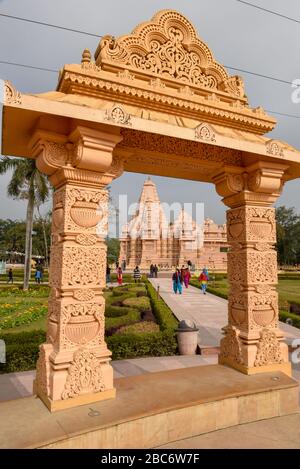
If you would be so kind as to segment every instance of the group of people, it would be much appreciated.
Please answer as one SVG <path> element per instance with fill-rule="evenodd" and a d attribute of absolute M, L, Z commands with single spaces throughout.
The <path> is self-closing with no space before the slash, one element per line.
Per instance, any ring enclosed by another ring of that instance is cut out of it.
<path fill-rule="evenodd" d="M 151 264 L 150 267 L 150 278 L 157 278 L 158 274 L 158 266 L 155 264 Z"/>
<path fill-rule="evenodd" d="M 182 294 L 183 289 L 183 285 L 188 288 L 191 276 L 190 270 L 188 265 L 186 268 L 183 265 L 181 269 L 177 268 L 176 269 L 172 276 L 173 288 L 174 293 L 177 294 L 177 293 Z M 204 268 L 198 278 L 198 280 L 200 283 L 203 294 L 206 294 L 207 286 L 209 280 L 208 269 Z"/>
<path fill-rule="evenodd" d="M 122 285 L 123 283 L 123 272 L 122 267 L 118 266 L 116 270 L 117 277 L 117 281 L 118 285 Z M 133 272 L 133 276 L 135 283 L 138 283 L 140 281 L 141 277 L 141 272 L 138 266 L 136 266 Z M 109 265 L 107 263 L 106 274 L 106 283 L 110 283 L 111 281 L 111 269 Z"/>
<path fill-rule="evenodd" d="M 41 284 L 43 280 L 43 278 L 44 268 L 42 264 L 39 264 L 35 266 L 37 267 L 36 268 L 34 276 L 36 284 Z M 7 276 L 7 283 L 14 283 L 14 277 L 12 268 L 11 267 L 8 271 Z"/>

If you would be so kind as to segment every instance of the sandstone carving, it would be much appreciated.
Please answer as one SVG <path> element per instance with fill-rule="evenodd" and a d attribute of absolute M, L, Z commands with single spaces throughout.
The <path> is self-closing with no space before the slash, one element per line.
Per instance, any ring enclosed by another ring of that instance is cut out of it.
<path fill-rule="evenodd" d="M 66 399 L 75 397 L 84 394 L 103 391 L 105 390 L 105 385 L 100 362 L 93 353 L 79 349 L 74 355 L 74 359 L 69 368 L 69 373 L 64 390 L 62 393 L 62 399 Z"/>

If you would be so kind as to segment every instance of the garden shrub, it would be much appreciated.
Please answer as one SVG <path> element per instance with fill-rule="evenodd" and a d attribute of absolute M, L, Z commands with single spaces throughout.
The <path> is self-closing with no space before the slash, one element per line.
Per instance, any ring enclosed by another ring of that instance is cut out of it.
<path fill-rule="evenodd" d="M 107 318 L 118 317 L 126 315 L 128 312 L 132 310 L 132 308 L 121 306 L 109 305 L 111 306 L 107 306 L 105 310 L 105 317 Z"/>
<path fill-rule="evenodd" d="M 105 329 L 109 329 L 113 327 L 117 327 L 131 324 L 135 322 L 140 321 L 141 318 L 140 313 L 137 309 L 129 309 L 126 314 L 116 317 L 106 317 L 105 322 Z"/>
<path fill-rule="evenodd" d="M 127 359 L 147 356 L 168 356 L 176 354 L 177 344 L 172 331 L 163 331 L 165 332 L 160 332 L 140 334 L 116 334 L 106 339 L 108 347 L 112 353 L 112 360 Z"/>
<path fill-rule="evenodd" d="M 124 306 L 127 306 L 139 309 L 141 311 L 147 310 L 150 309 L 150 302 L 149 298 L 145 297 L 135 297 L 133 298 L 129 298 L 124 300 L 123 303 Z"/>
<path fill-rule="evenodd" d="M 46 341 L 46 332 L 42 330 L 36 330 L 32 331 L 25 331 L 13 333 L 14 332 L 8 333 L 4 333 L 0 334 L 0 339 L 2 339 L 5 341 L 6 345 L 14 344 L 18 344 L 20 345 L 24 344 L 33 343 L 41 344 Z"/>
<path fill-rule="evenodd" d="M 157 297 L 157 293 L 155 289 L 152 285 L 149 280 L 146 280 L 145 283 L 150 300 L 152 310 L 160 327 L 162 331 L 169 329 L 174 332 L 178 325 L 178 321 L 173 314 L 171 310 L 162 299 Z"/>
<path fill-rule="evenodd" d="M 6 344 L 6 364 L 0 364 L 0 373 L 6 373 L 17 372 L 30 370 L 36 368 L 36 364 L 38 357 L 39 347 L 39 343 L 30 342 L 26 344 L 25 343 L 21 344 L 18 343 Z"/>
<path fill-rule="evenodd" d="M 137 297 L 146 297 L 148 296 L 146 291 L 138 291 L 136 294 Z"/>
<path fill-rule="evenodd" d="M 116 332 L 116 334 L 126 334 L 145 333 L 149 333 L 158 332 L 160 331 L 159 326 L 159 325 L 152 321 L 142 321 L 144 322 L 139 322 L 135 324 L 120 327 Z"/>

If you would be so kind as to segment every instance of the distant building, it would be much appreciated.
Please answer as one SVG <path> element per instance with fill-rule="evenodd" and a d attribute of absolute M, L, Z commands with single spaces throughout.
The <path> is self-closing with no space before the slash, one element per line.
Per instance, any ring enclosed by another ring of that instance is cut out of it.
<path fill-rule="evenodd" d="M 122 229 L 120 240 L 120 253 L 119 262 L 126 261 L 127 268 L 133 268 L 137 265 L 144 269 L 155 263 L 161 269 L 169 269 L 176 266 L 186 265 L 189 260 L 197 269 L 205 266 L 211 269 L 227 270 L 227 248 L 226 225 L 217 225 L 210 219 L 205 219 L 204 226 L 197 225 L 190 215 L 182 209 L 174 222 L 168 222 L 163 207 L 159 199 L 156 186 L 149 177 L 144 184 L 135 215 L 131 219 Z"/>

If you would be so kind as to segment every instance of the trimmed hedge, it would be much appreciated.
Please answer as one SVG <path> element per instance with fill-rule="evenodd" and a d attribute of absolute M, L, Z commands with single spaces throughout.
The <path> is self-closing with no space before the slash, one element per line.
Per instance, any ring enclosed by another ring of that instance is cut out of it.
<path fill-rule="evenodd" d="M 171 310 L 162 299 L 157 297 L 157 293 L 155 289 L 149 280 L 145 280 L 145 283 L 150 300 L 152 310 L 160 327 L 161 331 L 169 330 L 173 332 L 173 334 L 178 325 L 178 321 L 173 314 Z M 175 343 L 176 341 L 174 336 Z"/>
<path fill-rule="evenodd" d="M 135 297 L 133 298 L 128 298 L 123 301 L 124 306 L 133 307 L 131 308 L 136 308 L 140 311 L 150 310 L 150 302 L 149 298 L 145 297 Z"/>
<path fill-rule="evenodd" d="M 105 320 L 105 330 L 121 326 L 129 325 L 141 320 L 140 312 L 136 309 L 130 308 L 132 309 L 126 308 L 125 310 L 124 314 L 122 316 L 114 317 L 106 317 Z"/>
<path fill-rule="evenodd" d="M 108 347 L 112 352 L 112 359 L 114 360 L 135 358 L 149 356 L 168 356 L 176 354 L 177 344 L 172 331 L 164 331 L 164 332 L 137 334 L 123 334 L 125 335 L 117 334 L 106 338 L 106 340 Z"/>
<path fill-rule="evenodd" d="M 37 360 L 38 359 L 39 345 L 38 343 L 31 342 L 27 344 L 18 344 L 14 343 L 6 346 L 6 364 L 0 364 L 0 373 L 7 373 L 25 371 L 35 369 Z"/>
<path fill-rule="evenodd" d="M 0 373 L 6 373 L 24 371 L 35 369 L 39 351 L 39 345 L 46 341 L 46 333 L 40 329 L 35 331 L 27 332 L 11 333 L 1 334 L 0 338 L 4 340 L 6 345 L 6 364 L 0 364 Z"/>
<path fill-rule="evenodd" d="M 125 315 L 130 311 L 132 310 L 132 308 L 121 306 L 117 306 L 109 305 L 111 306 L 107 306 L 105 310 L 105 318 L 112 318 L 119 317 Z"/>

